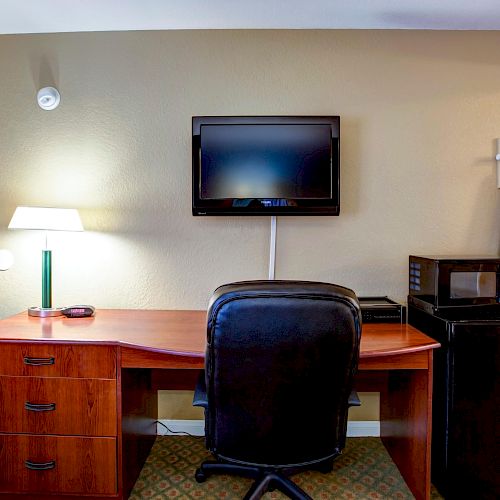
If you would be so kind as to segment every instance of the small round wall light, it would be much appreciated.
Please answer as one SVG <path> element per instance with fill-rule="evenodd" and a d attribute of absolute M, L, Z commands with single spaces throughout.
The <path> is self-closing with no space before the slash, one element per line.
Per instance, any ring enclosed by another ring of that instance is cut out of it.
<path fill-rule="evenodd" d="M 51 110 L 56 109 L 60 102 L 60 94 L 56 88 L 52 87 L 46 87 L 39 90 L 37 94 L 37 100 L 38 104 L 42 109 L 47 110 Z"/>

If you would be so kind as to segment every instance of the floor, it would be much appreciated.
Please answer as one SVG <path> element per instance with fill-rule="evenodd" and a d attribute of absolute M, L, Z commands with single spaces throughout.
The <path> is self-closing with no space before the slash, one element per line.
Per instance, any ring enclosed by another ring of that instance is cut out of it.
<path fill-rule="evenodd" d="M 172 498 L 182 499 L 237 500 L 242 498 L 250 486 L 252 480 L 231 476 L 213 476 L 200 485 L 194 479 L 194 471 L 203 460 L 211 458 L 204 445 L 204 438 L 185 436 L 160 436 L 156 441 L 131 495 L 130 500 L 149 499 L 158 500 Z M 298 484 L 315 500 L 346 499 L 355 500 L 398 499 L 402 500 L 414 498 L 388 454 L 380 439 L 371 438 L 349 438 L 343 455 L 335 461 L 334 470 L 327 474 L 309 471 L 293 476 L 293 480 Z M 284 495 L 276 491 L 263 496 L 270 499 L 285 499 Z M 443 498 L 433 489 L 431 496 L 432 500 L 437 500 Z"/>

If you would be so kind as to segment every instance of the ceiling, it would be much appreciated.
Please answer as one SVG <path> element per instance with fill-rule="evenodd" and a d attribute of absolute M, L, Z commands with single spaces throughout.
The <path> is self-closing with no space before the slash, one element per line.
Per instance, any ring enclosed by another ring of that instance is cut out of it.
<path fill-rule="evenodd" d="M 92 31 L 155 30 L 178 29 L 409 29 L 462 30 L 500 30 L 500 0 L 0 0 L 0 34 Z"/>

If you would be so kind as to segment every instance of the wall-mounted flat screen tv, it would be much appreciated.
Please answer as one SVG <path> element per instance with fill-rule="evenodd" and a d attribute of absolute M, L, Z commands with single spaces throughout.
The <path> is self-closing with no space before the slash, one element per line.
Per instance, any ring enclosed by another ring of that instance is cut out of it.
<path fill-rule="evenodd" d="M 193 184 L 192 203 L 193 215 L 338 215 L 340 207 L 340 155 L 339 151 L 340 129 L 340 120 L 338 116 L 234 116 L 230 117 L 198 116 L 192 118 L 192 174 Z"/>

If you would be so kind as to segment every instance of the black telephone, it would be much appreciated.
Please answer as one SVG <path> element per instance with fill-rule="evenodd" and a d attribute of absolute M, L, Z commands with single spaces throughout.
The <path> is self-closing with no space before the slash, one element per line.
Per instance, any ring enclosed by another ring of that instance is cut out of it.
<path fill-rule="evenodd" d="M 89 317 L 94 315 L 95 309 L 93 306 L 87 305 L 75 305 L 73 306 L 66 307 L 61 310 L 63 315 L 69 318 L 74 318 Z"/>

